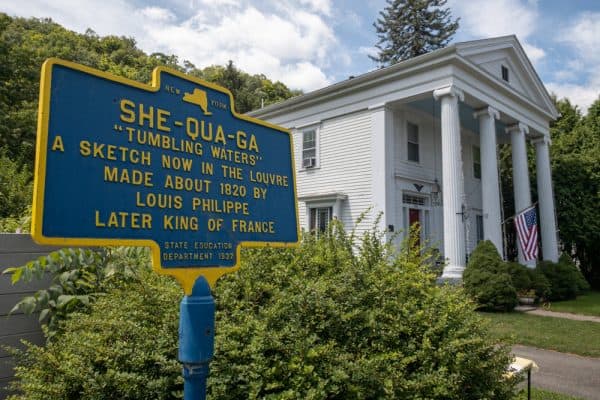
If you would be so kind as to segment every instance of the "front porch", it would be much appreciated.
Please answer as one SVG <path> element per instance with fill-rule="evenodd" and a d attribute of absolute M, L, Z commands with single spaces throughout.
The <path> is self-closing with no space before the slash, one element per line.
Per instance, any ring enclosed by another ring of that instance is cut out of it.
<path fill-rule="evenodd" d="M 480 240 L 491 240 L 501 255 L 505 253 L 505 242 L 502 227 L 503 221 L 532 205 L 527 156 L 528 142 L 535 147 L 539 213 L 538 218 L 541 229 L 541 251 L 544 259 L 554 261 L 558 260 L 558 248 L 548 149 L 549 131 L 531 127 L 506 109 L 501 111 L 460 89 L 455 85 L 448 85 L 408 99 L 388 103 L 372 110 L 373 130 L 376 126 L 386 135 L 374 135 L 374 152 L 378 148 L 384 156 L 374 160 L 384 176 L 385 188 L 375 188 L 374 193 L 386 193 L 379 201 L 385 206 L 386 211 L 382 225 L 390 231 L 406 231 L 415 222 L 419 222 L 422 230 L 422 239 L 439 249 L 448 262 L 442 279 L 460 279 L 469 254 Z M 512 158 L 514 206 L 509 215 L 503 214 L 498 161 L 498 144 L 510 145 Z M 533 265 L 531 261 L 526 262 L 519 247 L 519 263 Z"/>

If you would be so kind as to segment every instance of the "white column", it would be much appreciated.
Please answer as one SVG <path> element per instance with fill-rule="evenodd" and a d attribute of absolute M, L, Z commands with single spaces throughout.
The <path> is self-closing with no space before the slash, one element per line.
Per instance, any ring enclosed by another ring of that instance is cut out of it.
<path fill-rule="evenodd" d="M 526 136 L 529 132 L 528 126 L 519 123 L 506 128 L 507 133 L 510 133 L 511 137 L 512 156 L 513 178 L 514 199 L 515 207 L 515 214 L 518 213 L 531 206 L 531 197 L 527 158 L 526 141 Z M 523 254 L 520 246 L 517 242 L 518 252 L 518 257 L 519 263 L 533 267 L 535 262 L 525 262 Z"/>
<path fill-rule="evenodd" d="M 371 147 L 372 179 L 372 189 L 374 212 L 377 214 L 383 211 L 383 216 L 380 220 L 379 229 L 387 231 L 389 225 L 395 225 L 395 209 L 394 205 L 395 197 L 394 175 L 393 132 L 393 114 L 383 103 L 369 107 L 371 114 Z"/>
<path fill-rule="evenodd" d="M 534 141 L 536 149 L 536 160 L 537 182 L 539 209 L 540 213 L 539 220 L 541 231 L 541 236 L 543 259 L 555 262 L 558 262 L 558 254 L 557 233 L 555 215 L 555 209 L 553 195 L 553 190 L 549 152 L 550 139 L 546 136 L 542 138 Z"/>
<path fill-rule="evenodd" d="M 501 227 L 501 216 L 500 193 L 499 187 L 495 121 L 499 117 L 499 112 L 490 106 L 476 112 L 473 116 L 479 119 L 481 167 L 482 200 L 483 210 L 483 217 L 484 239 L 489 240 L 494 244 L 500 254 L 503 255 L 503 243 Z"/>
<path fill-rule="evenodd" d="M 337 197 L 332 207 L 332 217 L 338 220 L 341 214 L 341 200 L 338 198 Z"/>
<path fill-rule="evenodd" d="M 443 270 L 442 280 L 453 280 L 462 279 L 466 259 L 465 250 L 465 237 L 463 217 L 462 212 L 464 189 L 461 147 L 459 108 L 458 101 L 464 99 L 463 92 L 453 85 L 433 91 L 435 100 L 441 100 L 441 119 L 442 163 L 443 167 L 442 174 L 443 215 L 444 229 L 444 254 L 447 260 L 447 264 Z"/>

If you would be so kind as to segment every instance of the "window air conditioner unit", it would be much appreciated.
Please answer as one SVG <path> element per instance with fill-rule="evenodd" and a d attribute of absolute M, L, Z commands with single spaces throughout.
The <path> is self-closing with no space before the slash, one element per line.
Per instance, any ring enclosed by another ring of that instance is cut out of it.
<path fill-rule="evenodd" d="M 312 157 L 308 158 L 303 159 L 303 167 L 306 168 L 314 168 L 316 165 L 316 158 Z"/>

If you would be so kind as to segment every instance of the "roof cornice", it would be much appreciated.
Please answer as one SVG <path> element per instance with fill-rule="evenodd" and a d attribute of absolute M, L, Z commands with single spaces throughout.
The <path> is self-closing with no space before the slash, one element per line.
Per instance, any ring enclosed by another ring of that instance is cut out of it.
<path fill-rule="evenodd" d="M 463 56 L 471 55 L 478 52 L 469 51 L 473 49 L 481 50 L 481 47 L 486 45 L 490 47 L 505 48 L 510 48 L 514 49 L 518 60 L 525 69 L 532 79 L 532 82 L 538 91 L 542 94 L 545 105 L 551 110 L 550 115 L 553 119 L 558 118 L 559 114 L 555 107 L 551 97 L 533 65 L 528 57 L 516 35 L 509 35 L 499 37 L 462 42 L 456 43 L 457 53 Z"/>
<path fill-rule="evenodd" d="M 540 106 L 509 85 L 506 84 L 499 79 L 462 56 L 457 54 L 456 60 L 460 61 L 463 67 L 465 67 L 477 77 L 483 80 L 500 92 L 503 92 L 511 98 L 516 99 L 518 101 L 544 115 L 551 119 L 557 118 L 558 116 Z M 551 110 L 556 111 L 553 104 Z"/>
<path fill-rule="evenodd" d="M 483 80 L 496 90 L 551 119 L 558 118 L 558 113 L 548 93 L 517 39 L 514 35 L 457 43 L 444 48 L 357 76 L 299 96 L 247 113 L 253 117 L 266 118 L 272 118 L 296 109 L 306 107 L 390 81 L 422 72 L 442 64 L 451 65 L 462 68 L 471 73 L 476 77 Z M 484 69 L 469 60 L 465 57 L 474 53 L 468 49 L 480 49 L 485 45 L 503 48 L 513 47 L 519 60 L 533 79 L 533 83 L 543 96 L 546 107 L 542 107 L 531 100 Z"/>
<path fill-rule="evenodd" d="M 392 80 L 404 75 L 409 75 L 419 71 L 423 68 L 449 61 L 456 52 L 455 44 L 442 49 L 422 55 L 394 64 L 390 66 L 370 71 L 366 73 L 299 96 L 294 97 L 247 113 L 252 116 L 258 115 L 265 116 L 277 115 L 283 109 L 287 111 L 295 108 L 300 105 L 307 106 L 327 99 L 331 97 L 335 97 L 376 85 L 389 80 Z"/>

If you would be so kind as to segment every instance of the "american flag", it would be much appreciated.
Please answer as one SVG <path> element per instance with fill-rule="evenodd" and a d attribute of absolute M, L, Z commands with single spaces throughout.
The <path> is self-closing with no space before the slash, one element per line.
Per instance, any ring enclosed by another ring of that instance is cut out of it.
<path fill-rule="evenodd" d="M 537 236 L 537 219 L 535 205 L 524 210 L 515 217 L 515 224 L 518 238 L 525 261 L 529 261 L 536 260 L 538 255 Z"/>

